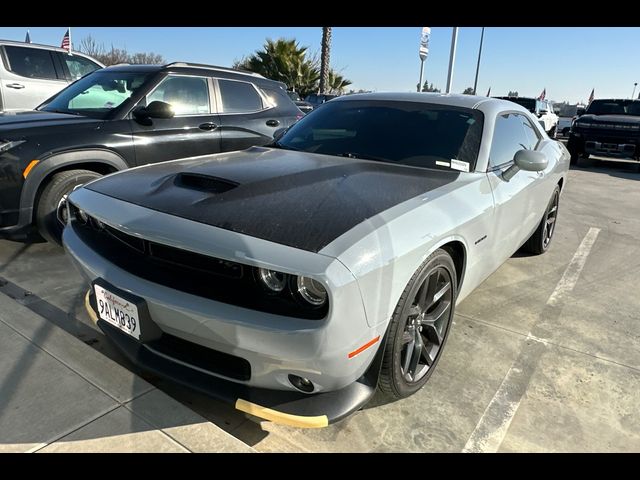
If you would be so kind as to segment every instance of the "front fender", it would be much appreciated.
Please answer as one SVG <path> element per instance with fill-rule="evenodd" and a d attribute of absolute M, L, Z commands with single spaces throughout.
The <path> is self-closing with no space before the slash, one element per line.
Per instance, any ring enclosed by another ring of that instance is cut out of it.
<path fill-rule="evenodd" d="M 36 197 L 41 186 L 46 179 L 58 171 L 67 170 L 71 167 L 83 168 L 83 165 L 92 164 L 99 164 L 117 170 L 121 170 L 129 168 L 124 159 L 113 151 L 101 149 L 91 149 L 89 150 L 78 150 L 59 153 L 54 154 L 43 159 L 33 168 L 25 180 L 22 190 L 20 200 L 20 210 L 19 225 L 27 225 L 32 223 Z"/>

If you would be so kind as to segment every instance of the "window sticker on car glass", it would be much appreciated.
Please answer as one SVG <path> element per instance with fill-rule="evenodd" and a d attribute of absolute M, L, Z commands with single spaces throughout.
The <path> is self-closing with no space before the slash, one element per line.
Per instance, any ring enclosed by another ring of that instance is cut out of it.
<path fill-rule="evenodd" d="M 473 125 L 475 123 L 475 119 L 473 118 L 469 118 L 466 123 L 470 124 L 468 125 Z"/>
<path fill-rule="evenodd" d="M 460 171 L 469 172 L 469 164 L 468 162 L 460 161 L 455 159 L 451 159 L 451 169 L 455 169 Z"/>
<path fill-rule="evenodd" d="M 436 160 L 435 164 L 439 166 L 450 167 L 450 163 L 448 162 L 440 161 Z"/>

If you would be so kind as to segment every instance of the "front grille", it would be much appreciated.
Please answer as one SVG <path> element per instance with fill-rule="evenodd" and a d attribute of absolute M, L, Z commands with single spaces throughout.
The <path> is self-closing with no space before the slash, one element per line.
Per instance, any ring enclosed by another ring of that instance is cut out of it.
<path fill-rule="evenodd" d="M 92 218 L 86 225 L 77 220 L 72 220 L 74 229 L 83 242 L 101 256 L 122 269 L 140 278 L 187 293 L 214 300 L 263 312 L 292 317 L 317 320 L 325 317 L 328 311 L 328 302 L 320 308 L 310 308 L 288 297 L 267 295 L 255 280 L 254 267 L 185 250 L 133 236 L 107 225 L 99 225 Z"/>
<path fill-rule="evenodd" d="M 245 359 L 205 347 L 182 339 L 166 333 L 162 333 L 164 334 L 157 340 L 152 341 L 145 344 L 153 353 L 158 353 L 170 358 L 205 371 L 221 375 L 230 378 L 246 381 L 251 378 L 251 370 L 250 363 Z"/>

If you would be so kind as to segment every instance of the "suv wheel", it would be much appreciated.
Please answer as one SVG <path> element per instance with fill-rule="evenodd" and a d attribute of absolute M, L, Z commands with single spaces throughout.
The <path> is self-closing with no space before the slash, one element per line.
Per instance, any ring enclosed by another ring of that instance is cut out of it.
<path fill-rule="evenodd" d="M 66 210 L 64 207 L 67 195 L 71 193 L 75 187 L 83 184 L 100 177 L 101 175 L 92 171 L 79 169 L 60 172 L 53 175 L 49 182 L 42 191 L 36 209 L 36 224 L 38 231 L 42 237 L 54 244 L 61 245 L 61 236 L 64 225 L 61 221 L 66 221 Z"/>

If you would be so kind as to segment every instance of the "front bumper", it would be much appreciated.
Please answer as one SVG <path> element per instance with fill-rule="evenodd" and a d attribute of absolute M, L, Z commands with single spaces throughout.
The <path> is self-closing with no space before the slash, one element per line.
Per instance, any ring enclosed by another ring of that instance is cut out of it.
<path fill-rule="evenodd" d="M 604 157 L 613 159 L 632 160 L 640 160 L 640 149 L 638 140 L 625 137 L 617 137 L 601 135 L 596 132 L 577 132 L 571 131 L 567 147 L 572 153 L 583 154 L 587 154 L 598 157 Z"/>
<path fill-rule="evenodd" d="M 101 329 L 132 362 L 146 370 L 201 392 L 226 403 L 234 405 L 236 409 L 263 419 L 277 423 L 302 428 L 321 428 L 345 418 L 365 405 L 375 393 L 382 354 L 378 354 L 365 374 L 356 381 L 339 390 L 311 395 L 298 392 L 255 388 L 222 379 L 172 360 L 155 352 L 98 317 L 96 313 L 95 295 L 89 289 L 85 298 L 85 307 L 90 317 Z"/>

